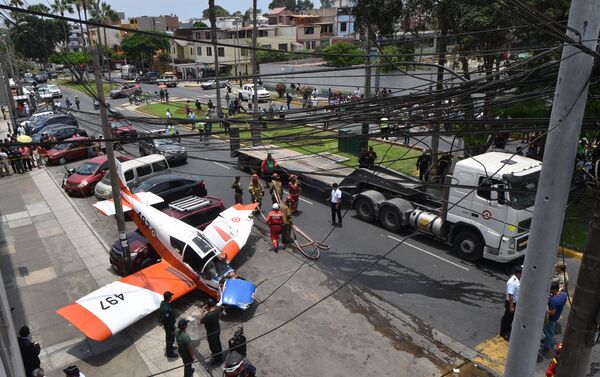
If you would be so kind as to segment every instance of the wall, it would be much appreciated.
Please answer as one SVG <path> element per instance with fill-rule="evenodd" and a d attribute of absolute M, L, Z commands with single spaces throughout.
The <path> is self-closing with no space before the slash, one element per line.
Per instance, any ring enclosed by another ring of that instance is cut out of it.
<path fill-rule="evenodd" d="M 0 284 L 0 375 L 10 377 L 25 377 L 25 372 L 23 368 L 22 360 L 16 336 L 17 332 L 12 321 L 10 306 L 8 302 L 7 295 L 4 284 Z M 0 281 L 4 281 L 2 277 L 0 272 Z"/>

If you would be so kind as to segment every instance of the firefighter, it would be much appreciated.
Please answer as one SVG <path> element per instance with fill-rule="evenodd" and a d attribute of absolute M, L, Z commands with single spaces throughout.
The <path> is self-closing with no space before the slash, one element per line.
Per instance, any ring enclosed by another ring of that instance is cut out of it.
<path fill-rule="evenodd" d="M 262 161 L 261 166 L 261 174 L 263 175 L 263 179 L 267 182 L 270 181 L 271 177 L 275 170 L 278 166 L 277 162 L 273 158 L 271 153 L 268 153 L 266 159 Z"/>
<path fill-rule="evenodd" d="M 291 196 L 287 196 L 285 203 L 281 205 L 280 209 L 283 214 L 284 221 L 283 225 L 282 234 L 282 241 L 284 245 L 284 249 L 288 244 L 292 244 L 293 240 L 292 239 L 291 232 L 293 228 L 293 224 L 292 211 L 291 206 L 292 200 Z"/>
<path fill-rule="evenodd" d="M 274 173 L 271 181 L 269 184 L 269 191 L 271 195 L 272 203 L 280 203 L 280 202 L 283 198 L 283 189 L 282 184 L 277 173 Z"/>
<path fill-rule="evenodd" d="M 259 212 L 261 207 L 263 195 L 264 195 L 264 188 L 261 182 L 256 174 L 252 174 L 252 179 L 249 185 L 249 189 L 248 190 L 251 196 L 252 203 L 258 203 L 257 212 Z"/>
<path fill-rule="evenodd" d="M 278 252 L 279 242 L 280 236 L 283 228 L 284 220 L 284 215 L 279 209 L 279 203 L 274 203 L 271 211 L 267 214 L 266 222 L 269 226 L 270 232 L 270 237 L 273 244 L 274 250 L 276 254 Z"/>
<path fill-rule="evenodd" d="M 299 198 L 302 193 L 302 189 L 299 181 L 296 175 L 291 175 L 289 180 L 288 187 L 290 203 L 290 208 L 292 213 L 297 211 L 298 207 Z"/>

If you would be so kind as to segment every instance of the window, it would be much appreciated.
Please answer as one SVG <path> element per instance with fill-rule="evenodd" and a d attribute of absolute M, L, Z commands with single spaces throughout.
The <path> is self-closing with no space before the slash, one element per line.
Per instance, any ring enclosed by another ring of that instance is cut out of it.
<path fill-rule="evenodd" d="M 152 164 L 153 171 L 156 172 L 168 169 L 168 166 L 166 161 L 164 160 L 160 161 L 159 161 Z"/>
<path fill-rule="evenodd" d="M 138 178 L 141 178 L 152 173 L 152 169 L 151 165 L 146 165 L 136 168 L 136 170 Z"/>
<path fill-rule="evenodd" d="M 225 56 L 225 52 L 224 47 L 218 47 L 218 55 L 219 57 L 223 57 Z"/>
<path fill-rule="evenodd" d="M 198 56 L 202 56 L 202 47 L 198 47 L 196 48 L 197 54 Z"/>
<path fill-rule="evenodd" d="M 212 56 L 212 48 L 210 47 L 206 47 L 206 55 L 208 56 Z"/>
<path fill-rule="evenodd" d="M 170 239 L 171 246 L 176 249 L 179 253 L 180 254 L 182 253 L 185 247 L 185 243 L 171 236 Z"/>
<path fill-rule="evenodd" d="M 305 43 L 306 47 L 307 50 L 311 50 L 310 49 L 311 44 L 310 41 L 309 41 Z"/>
<path fill-rule="evenodd" d="M 150 189 L 150 192 L 155 193 L 160 193 L 165 191 L 169 189 L 169 183 L 167 182 L 163 182 L 156 185 Z"/>
<path fill-rule="evenodd" d="M 190 55 L 193 55 L 194 53 L 193 47 L 191 47 L 190 50 Z"/>
<path fill-rule="evenodd" d="M 332 33 L 333 31 L 333 26 L 332 24 L 329 24 L 325 25 L 321 25 L 321 32 L 324 33 Z"/>
<path fill-rule="evenodd" d="M 340 25 L 340 31 L 342 32 L 346 32 L 347 30 L 347 22 L 341 22 Z"/>
<path fill-rule="evenodd" d="M 170 189 L 177 188 L 189 183 L 191 181 L 181 180 L 175 180 L 168 182 L 168 184 Z"/>
<path fill-rule="evenodd" d="M 304 34 L 314 34 L 314 27 L 305 27 L 304 30 Z"/>
<path fill-rule="evenodd" d="M 241 48 L 241 56 L 244 57 L 248 56 L 248 49 L 244 48 Z"/>
<path fill-rule="evenodd" d="M 205 34 L 205 39 L 209 40 L 210 38 L 211 40 L 211 35 L 210 31 L 206 31 Z"/>
<path fill-rule="evenodd" d="M 490 200 L 491 198 L 491 189 L 492 185 L 502 185 L 502 181 L 494 179 L 491 179 L 487 177 L 479 177 L 479 184 L 477 192 L 477 196 L 483 199 Z M 504 202 L 500 199 L 505 196 L 500 191 L 498 194 L 499 202 Z"/>
<path fill-rule="evenodd" d="M 134 179 L 134 175 L 133 170 L 129 170 L 125 172 L 124 175 L 126 182 L 129 182 L 133 180 Z"/>
<path fill-rule="evenodd" d="M 311 44 L 312 47 L 310 48 L 315 49 L 316 47 L 316 41 L 312 41 Z"/>
<path fill-rule="evenodd" d="M 283 51 L 288 51 L 288 45 L 285 43 L 281 44 L 278 44 L 278 50 Z"/>
<path fill-rule="evenodd" d="M 98 171 L 105 171 L 109 169 L 108 162 L 103 163 L 99 168 Z"/>

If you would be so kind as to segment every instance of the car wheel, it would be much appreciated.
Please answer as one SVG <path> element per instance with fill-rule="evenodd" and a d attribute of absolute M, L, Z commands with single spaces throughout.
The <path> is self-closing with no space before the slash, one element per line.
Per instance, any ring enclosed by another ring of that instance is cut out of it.
<path fill-rule="evenodd" d="M 464 230 L 457 234 L 454 240 L 454 249 L 457 255 L 461 258 L 468 261 L 475 262 L 481 259 L 483 255 L 483 243 L 480 236 L 472 231 L 468 230 Z"/>
<path fill-rule="evenodd" d="M 66 160 L 64 157 L 61 157 L 58 162 L 59 162 L 60 165 L 65 165 L 67 161 Z"/>

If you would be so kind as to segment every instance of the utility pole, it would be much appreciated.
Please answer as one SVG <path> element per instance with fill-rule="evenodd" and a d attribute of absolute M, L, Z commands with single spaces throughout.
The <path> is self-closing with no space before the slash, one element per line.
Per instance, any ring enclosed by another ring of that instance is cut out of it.
<path fill-rule="evenodd" d="M 580 48 L 577 44 L 565 43 L 563 47 L 545 150 L 542 170 L 540 176 L 535 201 L 535 209 L 529 237 L 519 295 L 519 302 L 524 304 L 517 306 L 512 328 L 508 357 L 504 377 L 530 377 L 534 374 L 549 293 L 549 287 L 560 239 L 578 141 L 588 93 L 589 81 L 594 60 L 594 56 Z M 600 1 L 573 0 L 570 8 L 567 32 L 568 37 L 580 42 L 585 48 L 596 51 L 597 39 L 600 28 Z"/>
<path fill-rule="evenodd" d="M 557 377 L 583 377 L 586 373 L 589 366 L 590 353 L 594 344 L 598 328 L 600 304 L 600 246 L 600 197 L 600 186 L 597 181 L 594 190 L 595 205 L 592 218 L 589 224 L 584 254 L 578 276 L 572 304 L 572 310 L 570 311 L 562 346 L 561 354 L 556 373 Z"/>
<path fill-rule="evenodd" d="M 371 67 L 371 43 L 368 26 L 367 25 L 367 30 L 365 38 L 366 38 L 366 50 L 365 71 L 364 84 L 365 98 L 371 97 L 371 76 L 372 72 Z"/>
<path fill-rule="evenodd" d="M 258 105 L 258 98 L 257 94 L 258 78 L 257 79 L 258 70 L 256 58 L 257 38 L 257 0 L 253 0 L 253 18 L 252 41 L 252 66 L 253 82 L 254 94 L 252 99 L 253 103 L 253 113 L 257 115 Z M 256 120 L 257 116 L 254 116 L 254 120 Z"/>
<path fill-rule="evenodd" d="M 442 109 L 443 101 L 442 97 L 444 74 L 444 69 L 446 62 L 447 40 L 447 31 L 444 26 L 441 30 L 439 38 L 437 38 L 436 48 L 436 52 L 438 55 L 438 62 L 436 82 L 436 93 L 437 99 L 436 103 L 435 118 L 432 125 L 431 146 L 431 167 L 429 175 L 430 179 L 437 179 L 437 172 L 439 149 L 439 138 L 440 124 L 442 120 Z"/>
<path fill-rule="evenodd" d="M 10 117 L 11 125 L 14 133 L 17 127 L 16 116 L 17 112 L 16 111 L 14 100 L 12 93 L 12 90 L 10 86 L 10 82 L 8 76 L 0 64 L 0 77 L 2 81 L 1 84 L 4 88 L 5 95 L 8 109 Z"/>
<path fill-rule="evenodd" d="M 216 17 L 214 5 L 214 0 L 209 0 L 209 14 L 211 26 L 211 40 L 213 47 L 213 51 L 215 70 L 216 96 L 217 105 L 217 109 L 218 115 L 222 113 L 221 97 L 220 92 L 219 68 L 218 55 L 217 36 L 216 21 Z"/>
<path fill-rule="evenodd" d="M 106 154 L 108 162 L 112 193 L 112 197 L 115 207 L 115 215 L 123 257 L 123 264 L 125 275 L 130 271 L 131 261 L 130 251 L 126 234 L 126 227 L 120 194 L 120 188 L 117 182 L 117 172 L 113 147 L 113 143 L 109 140 L 113 138 L 112 132 L 108 120 L 108 115 L 103 88 L 99 59 L 100 53 L 98 43 L 93 53 L 93 61 L 95 81 L 101 119 L 101 122 L 106 150 Z"/>

